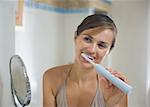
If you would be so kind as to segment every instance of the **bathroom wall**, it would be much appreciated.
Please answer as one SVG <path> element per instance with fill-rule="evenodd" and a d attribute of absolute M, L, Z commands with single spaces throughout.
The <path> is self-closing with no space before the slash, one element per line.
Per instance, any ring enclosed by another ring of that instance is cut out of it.
<path fill-rule="evenodd" d="M 58 59 L 64 58 L 60 56 L 61 54 L 58 55 L 57 52 L 60 51 L 61 52 L 64 46 L 63 47 L 62 41 L 64 41 L 63 38 L 64 33 L 61 28 L 63 28 L 64 22 L 63 23 L 64 18 L 62 14 L 60 14 L 53 12 L 49 12 L 40 10 L 25 8 L 24 11 L 24 20 L 22 28 L 17 29 L 16 32 L 16 50 L 15 50 L 17 54 L 21 55 L 22 59 L 23 58 L 26 65 L 30 81 L 31 81 L 31 86 L 32 96 L 30 106 L 33 107 L 42 107 L 42 76 L 44 71 L 48 69 L 48 68 L 61 63 L 61 59 L 58 63 Z M 59 51 L 57 47 L 62 47 Z"/>
<path fill-rule="evenodd" d="M 120 69 L 123 73 L 127 75 L 129 82 L 133 87 L 134 88 L 132 94 L 129 95 L 129 107 L 146 107 L 146 93 L 147 83 L 146 85 L 147 77 L 147 69 L 146 69 L 148 65 L 147 62 L 148 58 L 147 60 L 148 52 L 147 54 L 148 48 L 148 35 L 147 31 L 148 9 L 148 2 L 146 1 L 136 1 L 138 2 L 132 1 L 115 1 L 117 2 L 113 2 L 112 13 L 114 15 L 116 22 L 118 26 L 119 34 L 118 32 L 117 43 L 116 47 L 114 50 L 112 54 L 112 66 L 116 69 Z"/>
<path fill-rule="evenodd" d="M 150 65 L 149 67 L 150 63 L 150 41 L 149 43 L 150 39 L 150 29 L 149 31 L 150 27 L 150 1 L 148 1 L 148 25 L 147 29 L 148 33 L 148 44 L 147 42 L 148 46 L 147 48 L 148 50 L 147 59 L 148 57 L 147 66 L 147 107 L 149 107 L 150 105 Z"/>
<path fill-rule="evenodd" d="M 13 107 L 12 97 L 11 96 L 10 80 L 9 69 L 9 60 L 12 54 L 13 55 L 15 52 L 15 13 L 15 7 L 14 2 L 12 2 L 2 1 L 4 0 L 0 1 L 0 107 L 11 107 L 9 106 Z"/>

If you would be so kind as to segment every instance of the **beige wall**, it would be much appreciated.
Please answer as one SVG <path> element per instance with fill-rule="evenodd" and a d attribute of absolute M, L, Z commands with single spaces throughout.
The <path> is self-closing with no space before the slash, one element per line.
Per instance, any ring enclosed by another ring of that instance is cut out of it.
<path fill-rule="evenodd" d="M 147 66 L 149 66 L 147 62 L 148 59 L 147 54 L 148 56 L 147 50 L 148 52 L 148 35 L 147 30 L 148 16 L 147 11 L 148 13 L 148 3 L 147 1 L 143 1 L 139 0 L 141 1 L 119 1 L 113 2 L 112 11 L 113 16 L 114 14 L 114 19 L 115 19 L 118 26 L 119 33 L 118 34 L 117 40 L 117 44 L 112 54 L 112 66 L 116 69 L 120 69 L 123 73 L 127 75 L 129 82 L 133 87 L 134 88 L 132 94 L 129 95 L 129 107 L 146 107 L 146 103 L 147 77 Z"/>

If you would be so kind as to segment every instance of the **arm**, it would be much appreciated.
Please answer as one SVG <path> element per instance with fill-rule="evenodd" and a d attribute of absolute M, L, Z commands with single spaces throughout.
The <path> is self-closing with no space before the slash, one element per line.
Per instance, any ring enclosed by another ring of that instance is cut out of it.
<path fill-rule="evenodd" d="M 55 107 L 55 99 L 52 89 L 51 82 L 50 84 L 51 80 L 50 82 L 50 76 L 49 78 L 48 72 L 45 72 L 43 76 L 43 107 Z"/>

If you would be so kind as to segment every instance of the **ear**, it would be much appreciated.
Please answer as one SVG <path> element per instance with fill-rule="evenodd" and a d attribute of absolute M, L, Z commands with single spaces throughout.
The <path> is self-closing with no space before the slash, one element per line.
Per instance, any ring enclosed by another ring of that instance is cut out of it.
<path fill-rule="evenodd" d="M 77 36 L 77 31 L 75 31 L 74 36 L 74 41 L 76 39 L 78 35 Z"/>
<path fill-rule="evenodd" d="M 76 44 L 76 40 L 77 36 L 75 31 L 74 36 L 74 44 Z"/>
<path fill-rule="evenodd" d="M 75 32 L 74 35 L 74 42 L 76 45 L 77 36 L 78 38 L 77 32 Z"/>

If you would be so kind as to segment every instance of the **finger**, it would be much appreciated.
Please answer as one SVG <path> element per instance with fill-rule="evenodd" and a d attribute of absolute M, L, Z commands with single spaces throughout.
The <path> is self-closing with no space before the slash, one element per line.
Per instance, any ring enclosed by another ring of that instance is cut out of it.
<path fill-rule="evenodd" d="M 122 73 L 112 69 L 113 68 L 108 67 L 108 68 L 105 69 L 107 70 L 113 75 L 124 81 L 125 80 L 126 82 L 126 78 Z M 111 84 L 110 83 L 110 85 L 111 85 Z"/>
<path fill-rule="evenodd" d="M 116 77 L 117 77 L 123 81 L 127 83 L 128 83 L 127 77 L 124 75 L 122 74 L 124 73 L 118 72 L 113 72 L 112 74 Z"/>
<path fill-rule="evenodd" d="M 111 73 L 113 72 L 113 69 L 110 67 L 108 67 L 105 69 Z"/>

